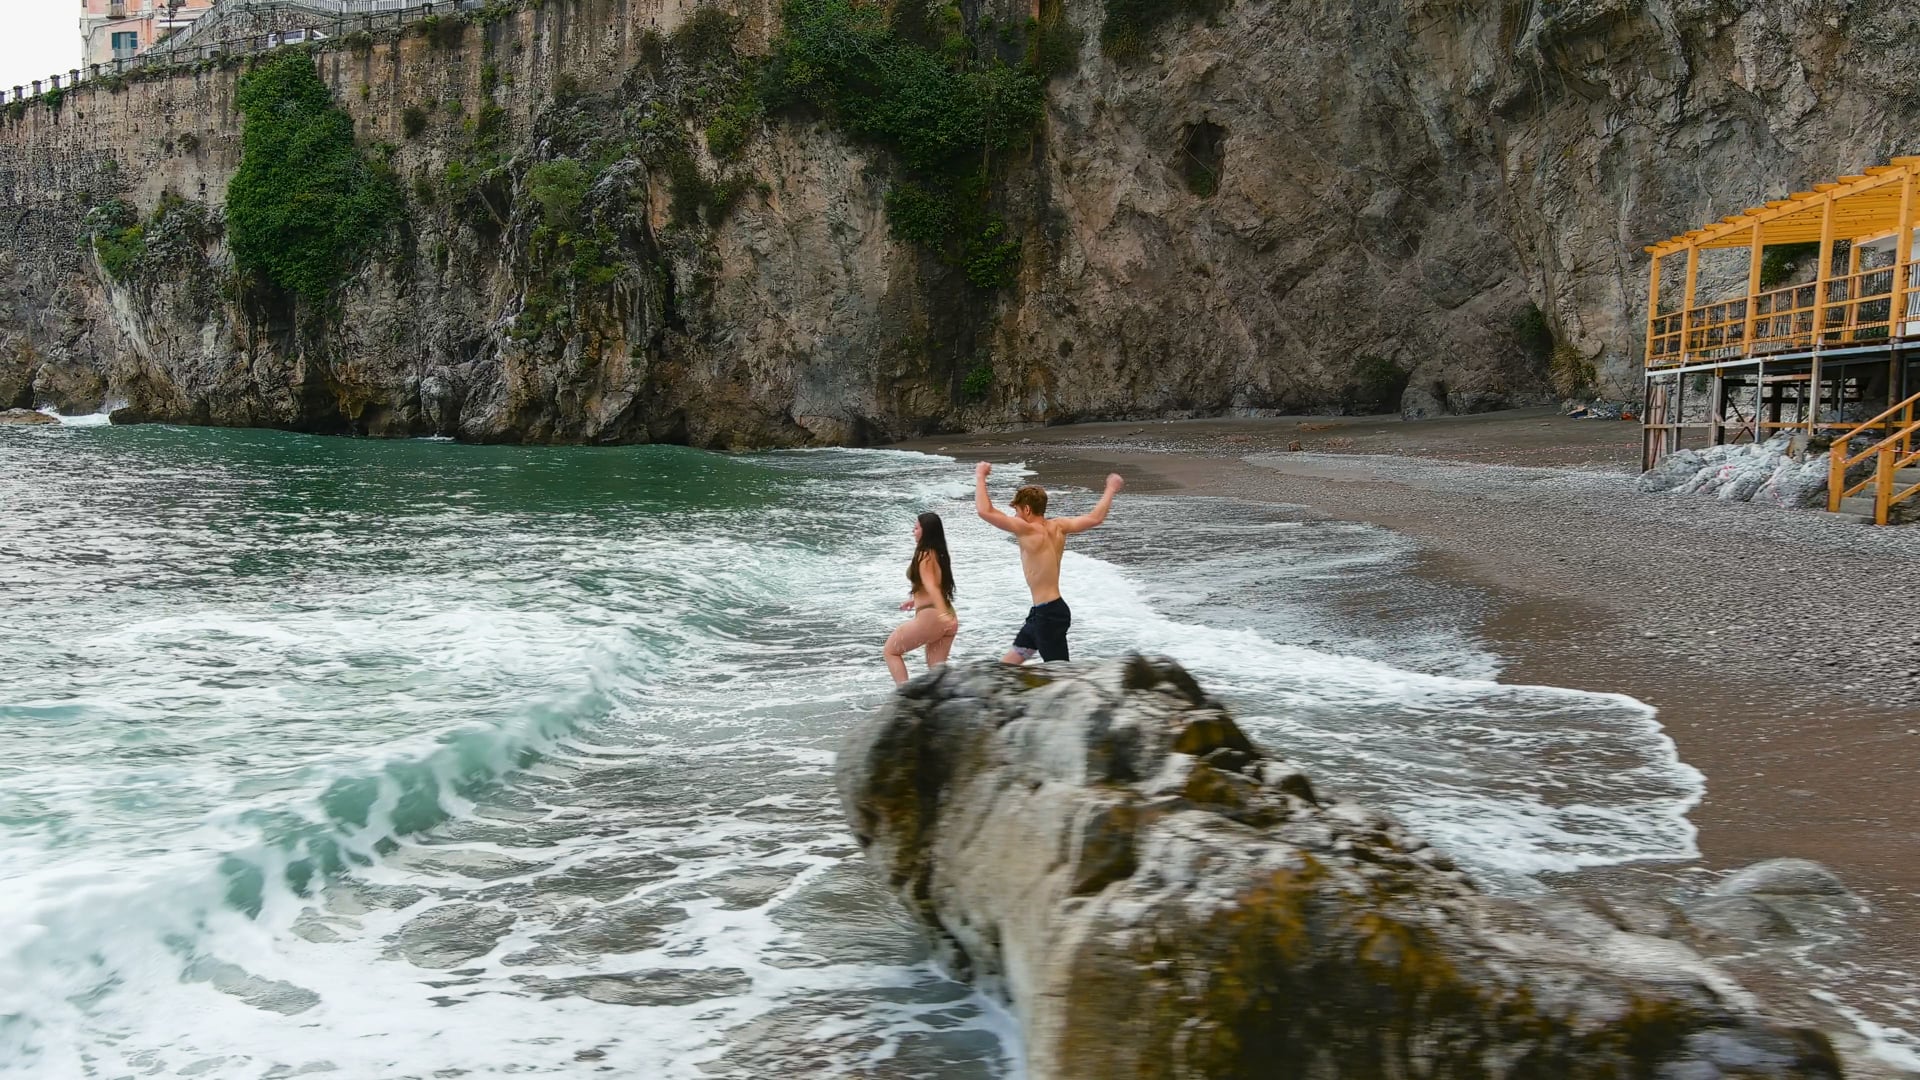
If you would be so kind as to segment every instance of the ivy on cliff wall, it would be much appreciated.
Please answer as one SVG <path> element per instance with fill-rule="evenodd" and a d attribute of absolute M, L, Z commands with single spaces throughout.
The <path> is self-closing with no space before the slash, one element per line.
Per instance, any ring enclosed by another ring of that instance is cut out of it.
<path fill-rule="evenodd" d="M 888 217 L 897 236 L 928 246 L 982 288 L 1008 284 L 1019 262 L 1019 245 L 988 205 L 998 162 L 1031 139 L 1043 111 L 1042 79 L 1032 71 L 1009 66 L 995 57 L 978 58 L 959 28 L 958 8 L 943 9 L 930 26 L 905 26 L 882 6 L 845 0 L 788 0 L 783 10 L 785 24 L 769 61 L 765 95 L 771 107 L 810 106 L 853 135 L 883 146 L 897 157 L 904 172 L 887 196 Z"/>
<path fill-rule="evenodd" d="M 238 269 L 259 281 L 311 301 L 323 300 L 346 278 L 403 209 L 399 189 L 388 169 L 365 158 L 355 145 L 352 119 L 335 105 L 306 50 L 287 50 L 272 55 L 241 78 L 237 101 L 244 120 L 241 164 L 228 189 L 226 215 L 231 247 Z"/>
<path fill-rule="evenodd" d="M 195 262 L 204 258 L 204 249 L 219 236 L 223 224 L 205 204 L 184 199 L 176 193 L 167 190 L 149 218 L 142 220 L 132 205 L 123 200 L 114 200 L 95 207 L 88 213 L 86 242 L 91 245 L 104 270 L 116 281 L 131 282 L 142 275 L 172 277 L 191 270 Z"/>
<path fill-rule="evenodd" d="M 136 209 L 124 200 L 116 200 L 94 207 L 88 214 L 86 239 L 108 275 L 118 281 L 127 281 L 140 269 L 146 252 L 145 224 L 140 221 Z"/>

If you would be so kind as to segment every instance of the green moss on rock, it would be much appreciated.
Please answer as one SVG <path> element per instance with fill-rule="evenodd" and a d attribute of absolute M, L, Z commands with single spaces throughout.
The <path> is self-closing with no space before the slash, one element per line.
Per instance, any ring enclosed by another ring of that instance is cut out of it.
<path fill-rule="evenodd" d="M 990 206 L 995 174 L 1006 157 L 1033 137 L 1042 113 L 1041 79 L 1031 71 L 1009 66 L 986 50 L 979 56 L 954 25 L 922 25 L 912 20 L 923 17 L 910 5 L 895 9 L 843 0 L 788 0 L 783 9 L 783 28 L 768 65 L 765 100 L 773 108 L 814 110 L 853 136 L 885 148 L 902 169 L 888 197 L 888 218 L 898 238 L 925 246 L 983 289 L 1009 285 L 1020 260 L 1021 244 Z"/>

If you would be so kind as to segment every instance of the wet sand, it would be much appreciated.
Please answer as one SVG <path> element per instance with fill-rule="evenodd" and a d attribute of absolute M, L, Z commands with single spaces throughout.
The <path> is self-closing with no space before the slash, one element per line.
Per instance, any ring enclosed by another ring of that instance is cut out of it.
<path fill-rule="evenodd" d="M 1920 528 L 1875 529 L 1807 512 L 1634 492 L 1640 428 L 1626 421 L 1576 421 L 1538 410 L 1414 422 L 1377 418 L 1226 419 L 1081 425 L 912 441 L 899 448 L 1027 464 L 1044 484 L 1096 488 L 1109 470 L 1125 474 L 1130 492 L 1229 497 L 1300 506 L 1303 516 L 1367 522 L 1393 530 L 1420 543 L 1418 572 L 1474 590 L 1488 598 L 1478 635 L 1505 663 L 1502 680 L 1627 694 L 1654 706 L 1685 760 L 1706 774 L 1708 793 L 1694 813 L 1705 869 L 1721 872 L 1769 857 L 1798 856 L 1826 862 L 1872 905 L 1862 944 L 1896 967 L 1920 973 L 1920 621 L 1888 613 L 1920 611 Z M 1647 867 L 1664 876 L 1687 868 Z"/>

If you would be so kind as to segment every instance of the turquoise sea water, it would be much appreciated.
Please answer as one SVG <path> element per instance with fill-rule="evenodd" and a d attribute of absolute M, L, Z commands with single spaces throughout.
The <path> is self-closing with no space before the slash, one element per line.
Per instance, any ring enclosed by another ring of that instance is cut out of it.
<path fill-rule="evenodd" d="M 204 428 L 0 428 L 0 1048 L 0 1071 L 38 1076 L 403 1077 L 490 1075 L 999 1077 L 1019 1074 L 1017 1040 L 1004 1013 L 932 968 L 910 927 L 862 873 L 831 790 L 832 755 L 841 731 L 891 689 L 878 652 L 903 596 L 913 514 L 947 514 L 959 587 L 957 661 L 999 656 L 1027 605 L 1014 549 L 970 515 L 970 469 L 943 458 L 876 450 L 721 456 L 674 448 L 560 449 L 362 441 Z M 1694 853 L 1687 812 L 1702 790 L 1644 706 L 1625 698 L 1498 684 L 1497 663 L 1471 640 L 1464 598 L 1405 575 L 1406 546 L 1388 534 L 1246 503 L 1123 496 L 1109 526 L 1076 541 L 1064 571 L 1077 656 L 1160 651 L 1184 661 L 1263 740 L 1340 789 L 1390 808 L 1500 888 L 1527 889 L 1538 872 Z M 994 478 L 1010 494 L 1020 470 L 1004 466 Z M 1057 493 L 1069 511 L 1091 496 Z"/>

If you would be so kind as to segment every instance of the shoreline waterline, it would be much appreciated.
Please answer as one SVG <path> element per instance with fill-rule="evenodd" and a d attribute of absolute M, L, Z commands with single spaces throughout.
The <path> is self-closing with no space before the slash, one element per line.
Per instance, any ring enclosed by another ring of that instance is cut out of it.
<path fill-rule="evenodd" d="M 1655 708 L 1680 757 L 1705 775 L 1705 795 L 1688 816 L 1699 828 L 1700 862 L 1669 869 L 1658 864 L 1554 880 L 1556 888 L 1687 893 L 1732 869 L 1771 857 L 1802 856 L 1830 865 L 1871 907 L 1835 965 L 1856 1004 L 1878 998 L 1872 1023 L 1899 1029 L 1889 1044 L 1920 1055 L 1920 981 L 1895 975 L 1920 971 L 1920 837 L 1909 824 L 1919 810 L 1905 763 L 1920 753 L 1920 684 L 1884 666 L 1892 642 L 1856 614 L 1913 591 L 1910 567 L 1920 564 L 1920 530 L 1856 527 L 1803 512 L 1633 491 L 1639 425 L 1565 419 L 1545 409 L 1410 422 L 1377 417 L 1105 423 L 978 437 L 913 440 L 900 447 L 934 449 L 962 460 L 1021 461 L 1044 483 L 1080 485 L 1117 468 L 1168 499 L 1234 498 L 1288 508 L 1305 519 L 1375 525 L 1408 539 L 1408 572 L 1462 596 L 1472 630 L 1502 661 L 1500 678 L 1628 695 Z M 1801 569 L 1823 568 L 1812 591 Z"/>

